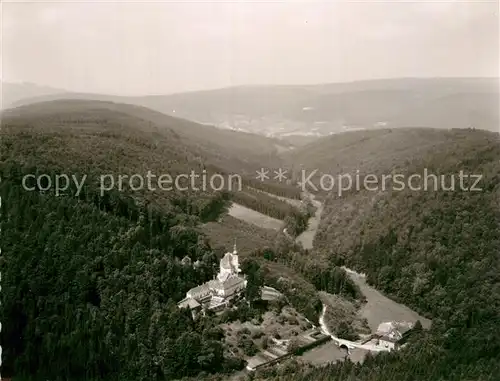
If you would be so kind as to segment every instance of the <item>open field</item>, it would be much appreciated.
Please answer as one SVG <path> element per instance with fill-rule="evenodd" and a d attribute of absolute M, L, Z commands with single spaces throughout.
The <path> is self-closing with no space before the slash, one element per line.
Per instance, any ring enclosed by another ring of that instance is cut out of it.
<path fill-rule="evenodd" d="M 277 232 L 275 230 L 265 229 L 236 218 L 226 214 L 219 222 L 210 222 L 203 225 L 202 230 L 208 236 L 215 247 L 221 247 L 225 250 L 231 250 L 234 244 L 234 240 L 236 239 L 239 254 L 244 257 L 257 249 L 263 248 L 267 246 L 271 246 L 275 240 Z"/>
<path fill-rule="evenodd" d="M 280 230 L 283 225 L 283 221 L 273 218 L 248 208 L 239 204 L 233 203 L 229 210 L 229 215 L 233 217 L 265 229 Z"/>
<path fill-rule="evenodd" d="M 431 320 L 421 316 L 416 312 L 404 305 L 396 302 L 390 299 L 372 287 L 367 284 L 365 279 L 362 275 L 351 272 L 347 272 L 360 288 L 367 301 L 360 310 L 361 315 L 366 318 L 373 333 L 380 323 L 390 321 L 403 321 L 414 322 L 419 319 L 425 329 L 429 328 L 431 324 Z"/>

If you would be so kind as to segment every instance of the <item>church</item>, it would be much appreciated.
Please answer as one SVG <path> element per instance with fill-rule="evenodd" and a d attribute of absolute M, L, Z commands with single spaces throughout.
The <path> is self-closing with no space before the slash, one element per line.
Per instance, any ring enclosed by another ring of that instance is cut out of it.
<path fill-rule="evenodd" d="M 245 290 L 247 282 L 244 277 L 240 275 L 241 271 L 236 247 L 236 243 L 232 253 L 228 252 L 224 256 L 220 261 L 219 272 L 214 279 L 191 289 L 186 293 L 186 297 L 178 303 L 178 308 L 189 308 L 192 312 L 194 316 L 203 309 L 207 309 L 217 311 L 224 308 L 230 300 Z"/>

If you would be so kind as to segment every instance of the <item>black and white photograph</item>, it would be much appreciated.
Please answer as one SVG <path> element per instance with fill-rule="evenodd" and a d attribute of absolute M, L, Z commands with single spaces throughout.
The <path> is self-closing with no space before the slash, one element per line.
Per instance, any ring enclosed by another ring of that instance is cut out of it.
<path fill-rule="evenodd" d="M 0 6 L 0 381 L 500 381 L 500 9 L 499 0 L 254 0 L 210 1 L 2 0 Z"/>

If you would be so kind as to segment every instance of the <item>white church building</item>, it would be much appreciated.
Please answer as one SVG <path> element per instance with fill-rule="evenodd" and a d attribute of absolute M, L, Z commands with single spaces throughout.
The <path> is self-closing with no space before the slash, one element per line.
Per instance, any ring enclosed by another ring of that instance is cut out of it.
<path fill-rule="evenodd" d="M 178 303 L 178 308 L 184 308 L 188 307 L 195 316 L 202 308 L 217 310 L 226 306 L 228 302 L 243 291 L 246 287 L 247 282 L 244 277 L 240 275 L 241 271 L 239 264 L 239 259 L 237 254 L 236 243 L 232 253 L 228 252 L 224 256 L 220 261 L 219 272 L 214 279 L 191 289 L 186 293 L 186 297 Z"/>

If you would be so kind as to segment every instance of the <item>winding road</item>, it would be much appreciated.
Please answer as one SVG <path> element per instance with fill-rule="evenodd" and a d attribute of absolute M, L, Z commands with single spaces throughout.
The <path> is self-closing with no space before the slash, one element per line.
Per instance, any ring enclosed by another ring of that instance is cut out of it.
<path fill-rule="evenodd" d="M 350 350 L 356 348 L 363 349 L 368 351 L 375 352 L 389 351 L 389 349 L 370 344 L 363 344 L 359 342 L 355 342 L 339 338 L 332 334 L 328 328 L 325 322 L 325 316 L 327 307 L 323 302 L 323 309 L 319 321 L 320 326 L 321 330 L 325 335 L 329 335 L 335 343 L 339 346 L 344 345 Z"/>

